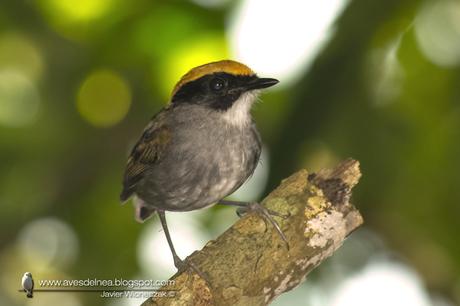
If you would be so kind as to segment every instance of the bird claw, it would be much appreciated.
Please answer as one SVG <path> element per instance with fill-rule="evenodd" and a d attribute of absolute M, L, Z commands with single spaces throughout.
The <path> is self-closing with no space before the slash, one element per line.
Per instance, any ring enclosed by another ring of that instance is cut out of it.
<path fill-rule="evenodd" d="M 250 211 L 256 212 L 262 215 L 264 219 L 269 221 L 278 233 L 281 239 L 285 242 L 288 252 L 290 248 L 286 237 L 282 231 L 279 225 L 271 216 L 276 216 L 284 219 L 289 218 L 290 214 L 286 215 L 266 208 L 257 202 L 251 202 L 244 206 L 238 207 L 236 211 L 238 216 L 241 217 Z"/>

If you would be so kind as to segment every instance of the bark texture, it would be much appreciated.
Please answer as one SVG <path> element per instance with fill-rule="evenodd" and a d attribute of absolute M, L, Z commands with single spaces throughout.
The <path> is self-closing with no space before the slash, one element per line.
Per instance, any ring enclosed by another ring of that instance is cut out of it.
<path fill-rule="evenodd" d="M 290 290 L 302 283 L 310 272 L 342 245 L 344 238 L 364 222 L 358 210 L 349 203 L 352 188 L 357 184 L 361 175 L 358 161 L 348 159 L 333 169 L 322 170 L 317 173 L 310 174 L 305 170 L 301 170 L 286 179 L 261 202 L 265 207 L 289 216 L 285 218 L 274 217 L 289 241 L 289 250 L 271 224 L 255 213 L 250 213 L 239 220 L 215 240 L 209 241 L 201 251 L 194 252 L 189 258 L 208 278 L 209 284 L 194 273 L 187 271 L 178 273 L 172 277 L 175 281 L 174 286 L 165 286 L 159 290 L 175 290 L 174 297 L 148 298 L 142 306 L 161 305 L 266 305 L 282 293 Z"/>

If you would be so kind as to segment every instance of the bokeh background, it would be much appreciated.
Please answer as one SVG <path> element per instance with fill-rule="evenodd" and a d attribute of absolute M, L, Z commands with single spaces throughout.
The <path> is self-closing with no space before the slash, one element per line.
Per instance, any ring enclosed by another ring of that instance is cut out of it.
<path fill-rule="evenodd" d="M 166 279 L 175 269 L 156 217 L 142 225 L 134 222 L 132 205 L 119 206 L 118 199 L 126 156 L 150 117 L 166 104 L 175 81 L 187 70 L 202 63 L 227 58 L 241 60 L 263 76 L 280 78 L 281 84 L 265 93 L 253 112 L 265 143 L 262 162 L 253 178 L 234 195 L 234 199 L 260 199 L 290 173 L 305 167 L 312 171 L 335 165 L 348 156 L 361 161 L 363 176 L 352 198 L 365 217 L 365 226 L 350 237 L 336 255 L 318 268 L 303 285 L 278 299 L 273 305 L 347 306 L 352 305 L 441 306 L 460 305 L 460 1 L 450 0 L 357 0 L 353 1 L 251 0 L 130 1 L 114 0 L 5 0 L 0 2 L 0 305 L 140 305 L 139 299 L 100 299 L 97 293 L 38 293 L 32 301 L 17 291 L 24 271 L 31 271 L 35 279 Z M 217 207 L 197 212 L 168 214 L 168 219 L 178 252 L 184 257 L 229 227 L 236 219 L 233 208 Z"/>

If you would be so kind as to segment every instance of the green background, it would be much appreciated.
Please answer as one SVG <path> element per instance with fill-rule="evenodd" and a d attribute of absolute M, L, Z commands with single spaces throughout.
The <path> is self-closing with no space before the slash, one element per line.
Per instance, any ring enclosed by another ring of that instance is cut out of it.
<path fill-rule="evenodd" d="M 131 305 L 124 301 L 102 300 L 92 294 L 38 295 L 30 302 L 17 292 L 22 274 L 30 270 L 36 279 L 57 278 L 77 279 L 96 278 L 151 278 L 138 259 L 140 237 L 145 226 L 135 222 L 131 205 L 120 207 L 118 201 L 122 174 L 129 150 L 152 115 L 166 104 L 174 83 L 187 69 L 208 61 L 234 57 L 228 35 L 229 24 L 239 2 L 226 1 L 214 6 L 205 6 L 189 1 L 135 1 L 105 0 L 63 1 L 53 0 L 19 1 L 6 0 L 0 3 L 0 305 L 51 305 Z M 312 171 L 333 166 L 343 159 L 352 157 L 360 161 L 363 176 L 353 195 L 353 201 L 363 214 L 366 226 L 349 239 L 337 256 L 318 268 L 307 282 L 284 301 L 291 304 L 316 305 L 310 299 L 315 287 L 327 292 L 374 261 L 398 263 L 415 272 L 425 293 L 454 305 L 460 304 L 460 187 L 460 50 L 460 7 L 457 1 L 397 1 L 357 0 L 349 2 L 335 21 L 331 38 L 294 80 L 263 95 L 253 112 L 269 156 L 268 177 L 260 194 L 266 194 L 285 177 L 301 167 Z M 199 216 L 197 223 L 214 237 L 235 220 L 231 208 L 213 207 Z M 440 29 L 432 42 L 421 42 L 420 35 Z M 443 3 L 452 10 L 436 11 L 435 3 Z M 425 16 L 434 23 L 416 28 Z M 294 33 L 302 41 L 303 28 Z M 305 12 L 305 18 L 311 18 L 312 12 Z M 147 223 L 158 223 L 156 217 Z"/>

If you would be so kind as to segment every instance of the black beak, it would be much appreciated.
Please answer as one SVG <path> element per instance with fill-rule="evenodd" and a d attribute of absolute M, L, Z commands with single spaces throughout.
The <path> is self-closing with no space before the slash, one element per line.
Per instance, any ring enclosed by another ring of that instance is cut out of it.
<path fill-rule="evenodd" d="M 245 89 L 247 90 L 251 90 L 267 88 L 273 86 L 280 82 L 276 79 L 270 78 L 260 78 L 256 77 L 250 81 L 245 85 Z"/>

